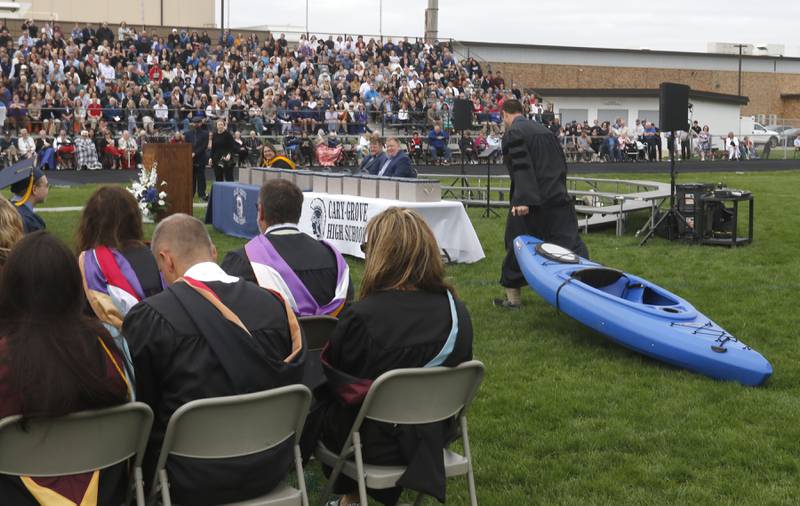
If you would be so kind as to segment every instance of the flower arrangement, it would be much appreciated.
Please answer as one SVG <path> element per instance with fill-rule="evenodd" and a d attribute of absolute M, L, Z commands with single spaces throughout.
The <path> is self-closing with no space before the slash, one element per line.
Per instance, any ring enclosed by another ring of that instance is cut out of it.
<path fill-rule="evenodd" d="M 140 210 L 145 221 L 152 221 L 155 216 L 167 209 L 167 201 L 168 195 L 164 188 L 159 192 L 158 183 L 157 164 L 155 161 L 150 169 L 142 167 L 138 180 L 133 182 L 131 186 L 127 188 L 137 201 Z M 161 181 L 162 188 L 167 185 L 167 181 Z"/>

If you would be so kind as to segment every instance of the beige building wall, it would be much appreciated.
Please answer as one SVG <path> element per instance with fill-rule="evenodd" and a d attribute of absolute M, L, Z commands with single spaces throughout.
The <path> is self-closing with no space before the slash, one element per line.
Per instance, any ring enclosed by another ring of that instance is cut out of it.
<path fill-rule="evenodd" d="M 162 25 L 162 3 L 163 5 L 163 26 L 213 27 L 215 22 L 215 0 L 29 0 L 32 4 L 30 17 L 38 19 L 47 19 L 52 12 L 56 15 L 56 19 L 62 22 L 75 21 L 93 23 L 106 22 L 115 24 L 124 21 L 130 25 Z"/>

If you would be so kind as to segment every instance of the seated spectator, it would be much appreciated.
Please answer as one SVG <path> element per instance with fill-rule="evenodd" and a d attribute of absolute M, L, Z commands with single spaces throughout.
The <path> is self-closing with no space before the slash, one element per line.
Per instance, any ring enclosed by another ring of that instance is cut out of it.
<path fill-rule="evenodd" d="M 0 194 L 0 269 L 4 265 L 13 245 L 19 241 L 24 235 L 24 231 L 22 219 L 15 206 Z"/>
<path fill-rule="evenodd" d="M 298 155 L 298 161 L 300 164 L 309 166 L 314 164 L 315 159 L 314 148 L 314 144 L 311 138 L 309 137 L 307 132 L 303 131 L 301 134 L 300 140 L 297 151 Z"/>
<path fill-rule="evenodd" d="M 37 165 L 41 170 L 56 170 L 56 155 L 51 141 L 47 136 L 45 130 L 41 130 L 37 139 L 35 140 Z"/>
<path fill-rule="evenodd" d="M 121 157 L 121 164 L 122 168 L 129 169 L 135 167 L 140 162 L 140 157 L 137 143 L 134 137 L 131 136 L 129 131 L 124 130 L 118 142 L 118 147 Z"/>
<path fill-rule="evenodd" d="M 428 135 L 428 143 L 431 159 L 437 164 L 448 164 L 451 156 L 448 144 L 449 136 L 446 131 L 443 130 L 439 124 L 436 124 Z"/>
<path fill-rule="evenodd" d="M 115 170 L 121 169 L 121 159 L 123 152 L 117 147 L 113 137 L 113 133 L 107 129 L 102 132 L 102 136 L 100 140 L 98 140 L 96 145 L 98 150 L 101 154 L 103 168 Z"/>
<path fill-rule="evenodd" d="M 336 392 L 350 384 L 374 380 L 385 372 L 401 368 L 442 366 L 452 367 L 472 358 L 472 327 L 469 313 L 445 279 L 439 248 L 431 230 L 419 214 L 409 209 L 391 208 L 373 218 L 368 224 L 363 247 L 366 257 L 359 301 L 344 309 L 322 357 L 329 388 L 318 390 L 320 408 L 306 425 L 311 431 L 318 420 L 321 424 L 320 438 L 327 448 L 338 453 L 343 446 L 363 398 L 342 400 Z M 364 460 L 366 464 L 407 465 L 408 469 L 401 486 L 427 492 L 443 501 L 445 485 L 441 451 L 455 436 L 453 420 L 420 426 L 393 426 L 367 419 L 361 427 Z M 335 485 L 335 492 L 346 495 L 339 504 L 358 503 L 354 482 L 342 477 Z M 379 491 L 368 490 L 373 497 L 386 504 L 395 504 L 402 490 L 397 488 Z"/>
<path fill-rule="evenodd" d="M 341 311 L 346 299 L 352 299 L 352 289 L 349 278 L 349 269 L 341 254 L 332 245 L 314 238 L 300 231 L 297 225 L 300 219 L 304 199 L 302 191 L 292 182 L 285 180 L 270 180 L 260 189 L 258 215 L 258 223 L 261 233 L 240 249 L 227 254 L 221 267 L 229 274 L 255 283 L 262 287 L 281 293 L 298 316 L 322 315 L 326 314 L 335 316 Z"/>
<path fill-rule="evenodd" d="M 49 192 L 49 184 L 47 178 L 41 170 L 35 167 L 29 162 L 19 162 L 19 164 L 0 171 L 0 189 L 10 187 L 12 195 L 11 200 L 22 219 L 25 233 L 30 233 L 47 228 L 44 220 L 34 212 L 34 207 L 46 200 Z M 26 163 L 30 165 L 23 166 Z"/>
<path fill-rule="evenodd" d="M 159 222 L 153 234 L 151 248 L 168 287 L 162 292 L 144 300 L 130 310 L 123 323 L 123 332 L 131 348 L 136 375 L 138 399 L 150 405 L 155 415 L 144 463 L 144 474 L 150 484 L 169 418 L 178 407 L 195 399 L 243 394 L 298 383 L 302 378 L 305 359 L 302 336 L 295 316 L 288 304 L 277 295 L 238 278 L 227 275 L 216 263 L 216 250 L 205 227 L 199 220 L 185 214 L 175 214 Z M 292 440 L 288 440 L 275 448 L 248 456 L 213 461 L 171 456 L 166 465 L 172 499 L 179 504 L 216 504 L 246 500 L 266 493 L 282 481 L 293 466 Z"/>
<path fill-rule="evenodd" d="M 320 131 L 321 134 L 318 140 L 316 150 L 316 157 L 322 167 L 333 167 L 342 160 L 343 147 L 339 143 L 336 132 L 330 132 L 326 139 L 323 131 Z"/>
<path fill-rule="evenodd" d="M 124 318 L 130 309 L 143 299 L 161 292 L 163 287 L 157 264 L 150 250 L 144 243 L 142 220 L 137 202 L 127 190 L 117 186 L 104 186 L 95 191 L 88 200 L 82 212 L 76 237 L 79 265 L 84 280 L 83 287 L 89 306 L 115 340 L 126 361 L 126 372 L 132 375 L 132 363 L 127 343 L 120 333 Z"/>
<path fill-rule="evenodd" d="M 262 142 L 257 136 L 255 130 L 251 130 L 249 136 L 243 140 L 246 151 L 245 161 L 248 166 L 257 166 L 260 160 L 262 148 Z"/>
<path fill-rule="evenodd" d="M 401 149 L 399 139 L 391 137 L 386 140 L 386 152 L 387 158 L 381 167 L 377 175 L 384 177 L 417 178 L 417 174 L 408 155 Z"/>
<path fill-rule="evenodd" d="M 34 139 L 28 133 L 27 129 L 23 128 L 20 131 L 20 137 L 18 138 L 17 145 L 19 157 L 23 159 L 34 159 L 36 154 L 36 147 Z"/>
<path fill-rule="evenodd" d="M 262 156 L 260 166 L 265 167 L 285 169 L 296 169 L 296 166 L 294 162 L 285 156 L 277 155 L 274 147 L 268 143 L 264 143 L 262 150 Z"/>
<path fill-rule="evenodd" d="M 125 403 L 133 397 L 131 387 L 122 373 L 123 365 L 122 358 L 109 334 L 98 321 L 87 316 L 84 311 L 81 277 L 75 257 L 59 239 L 44 232 L 37 232 L 19 241 L 9 254 L 0 279 L 0 418 L 19 414 L 25 418 L 56 417 L 83 410 L 103 408 Z M 96 504 L 123 504 L 127 490 L 127 461 L 103 470 L 66 476 L 40 478 L 0 476 L 0 496 L 5 504 L 20 506 L 47 504 L 87 504 L 83 499 L 96 496 Z"/>
<path fill-rule="evenodd" d="M 234 152 L 236 156 L 237 166 L 242 166 L 246 164 L 248 155 L 248 150 L 243 139 L 242 140 L 241 131 L 235 131 L 233 137 L 235 145 L 234 148 Z"/>
<path fill-rule="evenodd" d="M 99 160 L 96 146 L 89 134 L 88 130 L 82 130 L 79 137 L 75 140 L 76 154 L 76 169 L 79 170 L 83 169 L 94 170 L 98 170 L 102 168 L 102 165 Z"/>
<path fill-rule="evenodd" d="M 577 140 L 577 149 L 579 154 L 583 159 L 590 162 L 596 153 L 592 145 L 591 140 L 588 135 L 586 130 L 582 130 L 580 136 Z"/>
<path fill-rule="evenodd" d="M 463 158 L 466 163 L 471 163 L 476 164 L 478 161 L 477 156 L 477 152 L 475 151 L 474 140 L 471 135 L 470 131 L 464 131 L 462 135 L 459 140 L 459 148 L 461 152 Z"/>
<path fill-rule="evenodd" d="M 70 139 L 67 135 L 66 130 L 61 129 L 53 144 L 56 154 L 57 168 L 62 168 L 67 163 L 74 162 L 75 147 Z"/>
<path fill-rule="evenodd" d="M 369 145 L 369 154 L 362 161 L 359 167 L 358 171 L 363 174 L 377 175 L 387 160 L 387 156 L 383 149 L 383 143 L 379 137 L 371 137 Z"/>

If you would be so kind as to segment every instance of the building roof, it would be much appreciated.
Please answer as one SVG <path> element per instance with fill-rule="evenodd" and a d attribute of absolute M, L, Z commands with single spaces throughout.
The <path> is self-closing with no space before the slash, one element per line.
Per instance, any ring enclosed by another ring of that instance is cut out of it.
<path fill-rule="evenodd" d="M 565 97 L 633 97 L 656 98 L 660 97 L 660 89 L 616 88 L 536 88 L 531 90 L 537 95 L 544 97 L 552 96 Z M 689 95 L 690 99 L 703 100 L 707 101 L 740 105 L 747 105 L 749 102 L 749 97 L 697 90 L 691 89 Z"/>

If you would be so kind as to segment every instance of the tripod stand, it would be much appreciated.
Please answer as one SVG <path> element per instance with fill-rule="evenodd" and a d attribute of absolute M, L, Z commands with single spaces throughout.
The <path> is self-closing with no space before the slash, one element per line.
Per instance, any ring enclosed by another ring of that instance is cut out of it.
<path fill-rule="evenodd" d="M 493 164 L 493 159 L 494 151 L 487 156 L 486 169 L 487 180 L 486 191 L 485 207 L 482 213 L 481 217 L 486 218 L 493 217 L 500 217 L 500 214 L 491 207 L 491 202 L 490 198 L 491 190 L 491 167 Z"/>
<path fill-rule="evenodd" d="M 681 222 L 685 223 L 686 219 L 677 208 L 676 197 L 675 145 L 677 141 L 675 131 L 671 131 L 671 137 L 672 141 L 669 146 L 670 164 L 670 205 L 667 211 L 657 222 L 653 223 L 650 229 L 640 243 L 640 247 L 644 245 L 652 238 L 658 228 L 664 224 L 667 226 L 667 238 L 670 240 L 678 237 L 678 226 Z"/>

